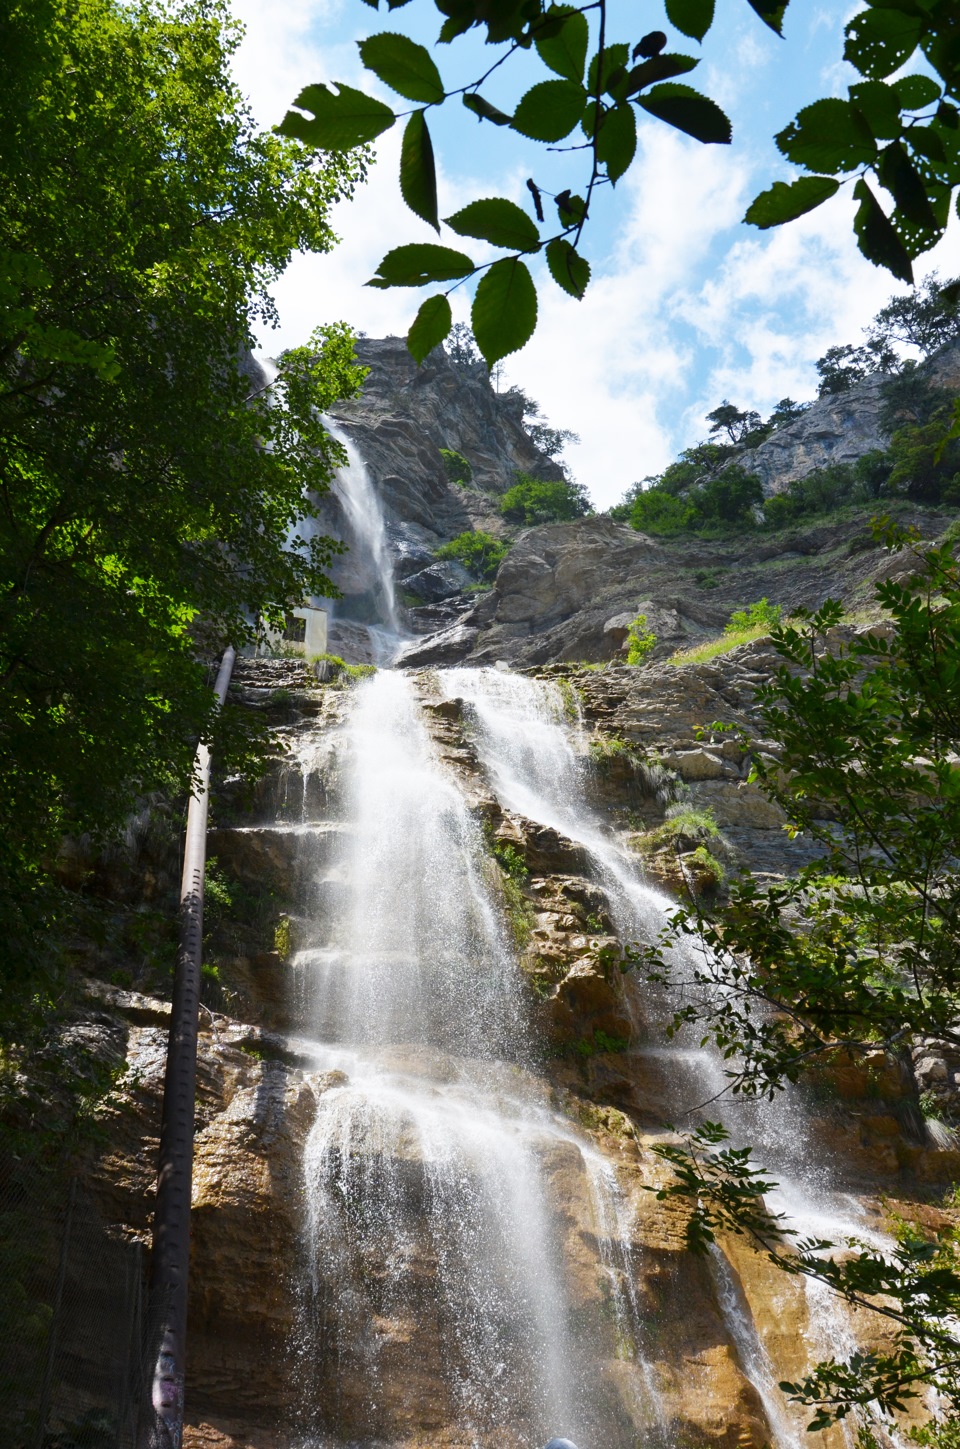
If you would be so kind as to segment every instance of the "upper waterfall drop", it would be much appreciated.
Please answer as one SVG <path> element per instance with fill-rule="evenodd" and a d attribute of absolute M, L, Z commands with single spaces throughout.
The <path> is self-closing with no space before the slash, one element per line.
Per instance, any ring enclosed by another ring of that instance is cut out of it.
<path fill-rule="evenodd" d="M 337 471 L 334 489 L 342 505 L 354 541 L 353 545 L 361 556 L 361 567 L 366 565 L 373 577 L 373 586 L 382 623 L 389 634 L 399 637 L 403 632 L 397 602 L 393 565 L 388 549 L 383 510 L 366 465 L 357 447 L 340 425 L 326 416 L 324 422 L 328 431 L 344 448 L 347 454 L 347 463 Z"/>

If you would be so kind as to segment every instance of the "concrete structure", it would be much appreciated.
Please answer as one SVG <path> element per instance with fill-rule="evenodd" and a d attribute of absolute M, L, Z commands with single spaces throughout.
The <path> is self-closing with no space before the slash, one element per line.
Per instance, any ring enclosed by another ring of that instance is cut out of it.
<path fill-rule="evenodd" d="M 328 626 L 328 617 L 325 610 L 304 604 L 287 611 L 284 631 L 269 629 L 264 630 L 264 642 L 257 651 L 261 654 L 294 652 L 310 658 L 327 652 Z"/>

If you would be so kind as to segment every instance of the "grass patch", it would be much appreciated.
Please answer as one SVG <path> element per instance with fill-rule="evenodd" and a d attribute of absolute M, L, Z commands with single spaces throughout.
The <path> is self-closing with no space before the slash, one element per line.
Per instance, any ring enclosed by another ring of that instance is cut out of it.
<path fill-rule="evenodd" d="M 726 632 L 721 636 L 688 649 L 677 651 L 667 659 L 667 663 L 678 667 L 705 662 L 731 651 L 740 645 L 753 642 L 768 635 L 770 629 L 763 624 L 742 630 Z"/>

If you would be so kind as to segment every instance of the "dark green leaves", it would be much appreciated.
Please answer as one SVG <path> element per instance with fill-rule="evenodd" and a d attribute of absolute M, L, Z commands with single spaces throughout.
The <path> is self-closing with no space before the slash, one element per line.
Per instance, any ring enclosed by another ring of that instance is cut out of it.
<path fill-rule="evenodd" d="M 536 141 L 555 142 L 567 137 L 579 122 L 587 98 L 581 85 L 569 80 L 543 81 L 533 87 L 521 98 L 511 123 L 515 130 Z"/>
<path fill-rule="evenodd" d="M 357 42 L 363 65 L 399 94 L 413 101 L 429 103 L 440 102 L 444 97 L 443 84 L 436 65 L 425 47 L 400 34 L 384 32 Z"/>
<path fill-rule="evenodd" d="M 529 270 L 521 260 L 504 259 L 495 263 L 481 280 L 477 288 L 472 310 L 472 327 L 477 344 L 488 366 L 524 346 L 535 329 L 537 317 L 537 295 Z"/>
<path fill-rule="evenodd" d="M 714 17 L 715 0 L 666 0 L 666 11 L 671 24 L 682 33 L 701 42 L 711 25 Z"/>
<path fill-rule="evenodd" d="M 583 297 L 590 278 L 590 268 L 588 262 L 578 254 L 571 244 L 562 238 L 550 242 L 546 249 L 546 257 L 549 269 L 554 279 L 561 288 L 579 300 Z"/>
<path fill-rule="evenodd" d="M 435 165 L 432 145 L 423 110 L 417 110 L 411 114 L 404 132 L 400 162 L 400 186 L 403 199 L 413 212 L 439 231 L 437 191 Z"/>
<path fill-rule="evenodd" d="M 872 8 L 855 16 L 847 26 L 844 55 L 863 75 L 873 79 L 882 79 L 900 67 L 914 50 L 919 42 L 924 23 L 921 14 L 910 15 L 893 8 Z"/>
<path fill-rule="evenodd" d="M 617 43 L 606 47 L 603 52 L 601 91 L 606 91 L 612 77 L 627 66 L 630 56 L 629 45 Z M 587 88 L 591 96 L 597 96 L 599 57 L 596 53 L 592 58 L 588 69 Z"/>
<path fill-rule="evenodd" d="M 905 282 L 913 284 L 913 272 L 910 258 L 891 221 L 887 218 L 866 182 L 861 177 L 854 189 L 854 198 L 860 203 L 854 219 L 854 228 L 862 254 L 876 265 L 884 267 Z"/>
<path fill-rule="evenodd" d="M 459 235 L 474 237 L 511 250 L 533 253 L 539 249 L 540 239 L 536 225 L 522 209 L 510 200 L 499 198 L 489 198 L 472 202 L 445 221 Z"/>
<path fill-rule="evenodd" d="M 472 92 L 462 95 L 463 105 L 481 119 L 486 119 L 499 126 L 506 126 L 511 124 L 511 118 L 477 93 Z"/>
<path fill-rule="evenodd" d="M 899 136 L 902 128 L 900 115 L 901 101 L 897 90 L 883 81 L 869 80 L 852 85 L 849 92 L 851 99 L 866 119 L 874 136 L 879 139 L 893 139 Z"/>
<path fill-rule="evenodd" d="M 941 95 L 941 88 L 932 77 L 914 74 L 900 78 L 891 83 L 900 99 L 901 106 L 911 110 L 917 110 L 939 100 Z"/>
<path fill-rule="evenodd" d="M 729 144 L 732 134 L 729 120 L 717 104 L 690 87 L 677 83 L 664 83 L 656 86 L 637 102 L 644 110 L 705 144 Z"/>
<path fill-rule="evenodd" d="M 801 109 L 795 121 L 776 136 L 777 146 L 788 159 L 813 171 L 835 173 L 874 161 L 877 153 L 875 141 L 864 117 L 849 101 L 827 97 Z"/>
<path fill-rule="evenodd" d="M 366 285 L 382 288 L 393 286 L 420 286 L 428 283 L 455 280 L 469 275 L 475 268 L 471 259 L 464 254 L 435 243 L 403 245 L 388 252 L 379 265 L 376 276 Z"/>
<path fill-rule="evenodd" d="M 635 155 L 637 139 L 635 113 L 628 104 L 607 111 L 602 119 L 597 140 L 597 159 L 606 165 L 608 178 L 615 183 L 629 167 Z"/>
<path fill-rule="evenodd" d="M 292 137 L 316 148 L 334 151 L 346 151 L 374 139 L 392 126 L 396 118 L 392 110 L 383 103 L 349 86 L 339 84 L 337 91 L 331 91 L 323 82 L 305 87 L 293 103 L 297 108 L 314 113 L 312 120 L 289 110 L 277 129 L 281 134 Z"/>
<path fill-rule="evenodd" d="M 578 83 L 582 82 L 589 37 L 588 24 L 584 15 L 577 11 L 569 11 L 558 32 L 547 37 L 535 36 L 535 43 L 538 54 L 546 66 L 561 77 Z M 563 11 L 560 7 L 551 6 L 547 16 L 562 15 Z"/>
<path fill-rule="evenodd" d="M 419 365 L 433 348 L 437 346 L 449 333 L 452 323 L 452 316 L 449 302 L 446 296 L 441 294 L 426 299 L 421 306 L 407 336 L 408 349 Z"/>
<path fill-rule="evenodd" d="M 906 220 L 928 230 L 937 230 L 938 224 L 930 203 L 923 181 L 899 141 L 895 141 L 881 152 L 878 171 L 883 186 L 891 193 L 898 209 Z"/>
<path fill-rule="evenodd" d="M 782 34 L 782 22 L 789 0 L 748 0 L 748 3 L 758 16 L 778 35 Z"/>
<path fill-rule="evenodd" d="M 764 230 L 795 219 L 814 209 L 836 193 L 840 183 L 834 178 L 817 176 L 813 177 L 801 177 L 790 183 L 777 182 L 755 198 L 745 214 L 744 221 Z"/>
<path fill-rule="evenodd" d="M 631 96 L 646 86 L 659 81 L 667 80 L 693 70 L 700 63 L 696 58 L 677 53 L 665 53 L 644 61 L 630 70 L 626 78 L 624 93 L 625 97 Z"/>

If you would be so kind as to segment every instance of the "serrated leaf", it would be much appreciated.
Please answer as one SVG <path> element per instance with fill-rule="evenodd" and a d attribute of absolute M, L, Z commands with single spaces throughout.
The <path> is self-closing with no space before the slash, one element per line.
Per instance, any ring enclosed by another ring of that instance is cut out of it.
<path fill-rule="evenodd" d="M 878 169 L 879 178 L 882 184 L 892 195 L 897 208 L 907 220 L 924 229 L 937 230 L 937 221 L 930 204 L 923 181 L 900 142 L 895 140 L 880 155 Z"/>
<path fill-rule="evenodd" d="M 946 153 L 940 135 L 930 127 L 911 126 L 905 134 L 905 138 L 912 149 L 926 160 L 935 163 L 942 163 L 946 161 Z"/>
<path fill-rule="evenodd" d="M 524 346 L 534 331 L 537 319 L 537 294 L 530 272 L 522 260 L 506 258 L 496 262 L 479 282 L 472 307 L 472 328 L 478 348 L 489 366 Z"/>
<path fill-rule="evenodd" d="M 573 226 L 586 216 L 586 201 L 578 195 L 571 196 L 569 189 L 556 195 L 555 200 L 560 221 L 564 227 Z"/>
<path fill-rule="evenodd" d="M 510 117 L 479 95 L 475 93 L 467 93 L 462 96 L 463 105 L 479 117 L 490 121 L 494 124 L 500 126 L 508 126 L 512 123 Z"/>
<path fill-rule="evenodd" d="M 419 365 L 431 351 L 445 339 L 452 327 L 452 316 L 449 301 L 445 295 L 440 294 L 429 298 L 423 302 L 407 335 L 408 350 Z"/>
<path fill-rule="evenodd" d="M 846 27 L 844 58 L 854 65 L 861 74 L 872 79 L 882 79 L 899 68 L 912 53 L 918 44 L 924 23 L 920 16 L 906 14 L 896 9 L 870 9 L 855 16 Z"/>
<path fill-rule="evenodd" d="M 403 199 L 413 212 L 439 231 L 436 171 L 432 144 L 424 112 L 416 109 L 410 116 L 404 131 L 400 161 L 400 186 Z"/>
<path fill-rule="evenodd" d="M 358 41 L 358 47 L 363 64 L 388 86 L 406 98 L 414 101 L 430 103 L 441 101 L 445 93 L 437 66 L 424 46 L 399 33 L 382 32 Z"/>
<path fill-rule="evenodd" d="M 548 17 L 567 15 L 557 33 L 544 36 L 536 33 L 534 41 L 538 54 L 545 65 L 561 77 L 578 83 L 582 82 L 589 38 L 589 30 L 586 18 L 581 12 L 552 5 L 547 13 Z"/>
<path fill-rule="evenodd" d="M 459 35 L 466 33 L 470 29 L 473 22 L 470 13 L 466 12 L 447 18 L 442 25 L 438 37 L 438 43 L 448 44 Z"/>
<path fill-rule="evenodd" d="M 624 93 L 625 98 L 631 96 L 646 86 L 690 72 L 700 64 L 698 59 L 678 53 L 667 52 L 649 59 L 636 66 L 628 73 Z"/>
<path fill-rule="evenodd" d="M 672 25 L 683 34 L 701 42 L 713 23 L 715 4 L 715 0 L 666 0 L 666 13 Z"/>
<path fill-rule="evenodd" d="M 629 64 L 630 56 L 629 44 L 615 43 L 604 48 L 603 58 L 601 91 L 605 91 L 612 75 Z M 587 89 L 591 96 L 597 96 L 599 53 L 595 53 L 589 64 L 587 80 Z"/>
<path fill-rule="evenodd" d="M 526 252 L 539 251 L 540 239 L 536 224 L 517 204 L 505 198 L 486 198 L 472 202 L 452 216 L 445 219 L 447 225 L 460 235 L 474 237 L 504 248 Z"/>
<path fill-rule="evenodd" d="M 941 86 L 930 76 L 914 74 L 899 78 L 890 84 L 900 97 L 901 106 L 910 110 L 920 109 L 939 100 L 941 95 Z"/>
<path fill-rule="evenodd" d="M 901 104 L 899 94 L 894 87 L 882 81 L 869 80 L 852 85 L 849 89 L 850 98 L 865 117 L 873 134 L 877 139 L 892 140 L 900 135 L 902 128 L 900 114 Z"/>
<path fill-rule="evenodd" d="M 782 35 L 782 25 L 785 12 L 790 0 L 748 0 L 748 3 L 758 16 L 778 35 Z"/>
<path fill-rule="evenodd" d="M 597 159 L 606 165 L 608 178 L 614 183 L 626 172 L 634 158 L 637 142 L 635 113 L 630 105 L 623 105 L 610 110 L 604 115 L 597 138 Z"/>
<path fill-rule="evenodd" d="M 792 220 L 812 210 L 837 193 L 840 183 L 833 177 L 811 176 L 801 177 L 790 183 L 777 182 L 756 197 L 747 210 L 744 221 L 761 229 L 766 229 Z"/>
<path fill-rule="evenodd" d="M 644 110 L 705 144 L 729 144 L 732 136 L 730 121 L 717 104 L 690 87 L 677 83 L 667 83 L 656 86 L 637 102 Z"/>
<path fill-rule="evenodd" d="M 904 282 L 913 284 L 913 271 L 910 258 L 892 223 L 884 213 L 865 180 L 860 178 L 854 187 L 854 198 L 859 204 L 854 220 L 854 229 L 862 254 L 875 265 L 883 267 Z"/>
<path fill-rule="evenodd" d="M 575 128 L 581 117 L 587 98 L 582 86 L 572 81 L 564 80 L 539 82 L 521 98 L 511 122 L 512 127 L 520 133 L 538 141 L 555 142 L 564 138 Z"/>
<path fill-rule="evenodd" d="M 313 120 L 289 110 L 277 129 L 280 134 L 290 136 L 316 148 L 334 151 L 345 151 L 374 139 L 392 126 L 396 118 L 393 111 L 385 104 L 349 86 L 338 84 L 337 91 L 331 91 L 323 82 L 305 87 L 293 103 L 298 109 L 312 112 Z"/>
<path fill-rule="evenodd" d="M 833 173 L 849 170 L 874 160 L 877 154 L 876 143 L 864 118 L 850 102 L 836 98 L 828 98 L 817 101 L 801 110 L 795 120 L 775 137 L 779 149 L 789 160 L 812 171 Z"/>
<path fill-rule="evenodd" d="M 469 275 L 475 268 L 473 261 L 464 254 L 434 243 L 404 245 L 388 252 L 379 265 L 376 276 L 366 284 L 378 287 L 403 286 L 420 286 L 432 282 L 450 281 Z"/>
<path fill-rule="evenodd" d="M 590 279 L 590 267 L 588 262 L 578 254 L 572 245 L 564 239 L 560 238 L 549 243 L 546 249 L 546 257 L 549 270 L 554 279 L 563 290 L 578 300 L 582 299 Z"/>

